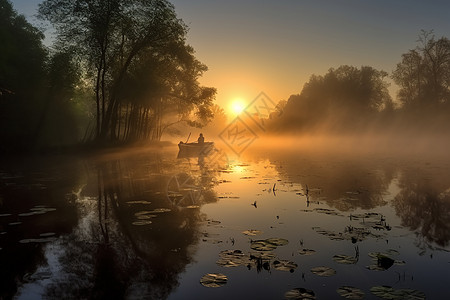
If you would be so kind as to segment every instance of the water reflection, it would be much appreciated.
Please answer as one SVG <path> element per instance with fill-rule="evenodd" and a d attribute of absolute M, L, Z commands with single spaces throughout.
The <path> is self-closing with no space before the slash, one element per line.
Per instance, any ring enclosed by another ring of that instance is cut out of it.
<path fill-rule="evenodd" d="M 442 168 L 431 168 L 432 173 L 425 172 L 423 168 L 413 168 L 405 169 L 400 177 L 399 184 L 400 191 L 393 200 L 393 204 L 397 213 L 401 219 L 403 225 L 418 233 L 418 246 L 422 249 L 433 247 L 432 243 L 445 247 L 449 245 L 450 237 L 450 184 L 445 170 L 442 174 Z M 430 170 L 430 165 L 424 169 Z"/>
<path fill-rule="evenodd" d="M 450 189 L 448 167 L 448 162 L 444 160 L 426 158 L 408 157 L 399 158 L 374 155 L 354 155 L 350 156 L 340 153 L 323 152 L 319 154 L 293 152 L 285 151 L 270 153 L 273 163 L 284 180 L 291 181 L 299 184 L 303 187 L 302 192 L 308 191 L 308 200 L 314 203 L 322 202 L 343 212 L 361 209 L 369 210 L 389 204 L 387 196 L 395 193 L 392 203 L 396 213 L 402 220 L 402 224 L 418 234 L 418 243 L 421 248 L 434 247 L 429 243 L 435 243 L 440 246 L 448 246 L 450 239 Z M 395 191 L 389 190 L 396 184 Z"/>
<path fill-rule="evenodd" d="M 73 199 L 73 190 L 78 184 L 81 165 L 69 163 L 64 159 L 42 159 L 37 161 L 32 159 L 11 160 L 2 162 L 0 172 L 0 266 L 0 297 L 7 299 L 12 297 L 17 291 L 17 284 L 21 282 L 30 282 L 37 279 L 48 278 L 49 274 L 44 270 L 39 270 L 39 266 L 46 263 L 45 251 L 46 243 L 71 232 L 77 221 L 78 217 Z M 70 173 L 63 172 L 66 168 L 71 169 Z"/>
<path fill-rule="evenodd" d="M 450 194 L 448 162 L 391 158 L 291 151 L 256 151 L 250 156 L 229 162 L 223 155 L 191 156 L 177 157 L 176 151 L 145 151 L 105 155 L 97 157 L 38 160 L 32 163 L 3 162 L 0 172 L 0 220 L 1 298 L 17 296 L 60 298 L 145 298 L 152 299 L 181 298 L 186 295 L 217 296 L 200 285 L 201 272 L 228 271 L 229 253 L 238 257 L 242 271 L 229 272 L 241 280 L 243 285 L 261 283 L 258 274 L 263 273 L 271 278 L 257 294 L 263 298 L 282 294 L 288 279 L 275 274 L 280 270 L 293 270 L 292 280 L 309 283 L 309 288 L 318 290 L 322 284 L 307 272 L 309 268 L 325 265 L 336 255 L 331 249 L 341 248 L 346 255 L 337 256 L 355 266 L 365 264 L 376 270 L 367 253 L 387 246 L 408 249 L 415 246 L 415 253 L 440 251 L 447 254 L 450 238 Z M 273 241 L 284 241 L 273 253 L 263 257 L 252 240 Z M 425 268 L 420 258 L 409 256 L 408 271 L 415 276 Z M 349 275 L 341 279 L 346 270 L 335 267 L 338 271 L 336 282 L 355 280 L 365 287 L 361 280 Z M 417 280 L 412 287 L 432 293 Z M 321 293 L 326 298 L 336 292 L 334 287 Z M 222 296 L 236 295 L 237 290 L 229 289 Z M 373 281 L 381 281 L 377 275 L 365 274 Z M 385 272 L 399 272 L 395 264 Z M 227 263 L 216 264 L 218 256 Z M 289 268 L 279 265 L 287 261 Z M 412 231 L 415 245 L 410 242 Z M 243 286 L 237 284 L 236 289 L 243 290 Z M 445 278 L 445 271 L 441 271 L 441 278 Z"/>
<path fill-rule="evenodd" d="M 65 250 L 66 274 L 91 274 L 91 278 L 85 278 L 85 288 L 75 287 L 74 293 L 80 290 L 88 290 L 94 298 L 135 297 L 153 299 L 165 299 L 177 285 L 178 275 L 191 260 L 192 246 L 198 242 L 198 224 L 203 219 L 198 206 L 183 206 L 173 200 L 173 195 L 166 195 L 170 182 L 184 174 L 195 180 L 195 186 L 200 194 L 194 199 L 197 204 L 215 199 L 211 183 L 211 174 L 200 168 L 200 176 L 189 163 L 180 165 L 178 161 L 166 161 L 164 157 L 154 156 L 150 158 L 144 156 L 100 162 L 96 164 L 97 178 L 89 182 L 78 203 L 86 218 L 82 227 L 66 240 L 70 244 Z M 64 296 L 68 288 L 57 290 L 56 287 L 65 287 L 64 283 L 57 283 L 52 291 L 52 296 Z M 86 265 L 86 257 L 89 253 L 88 261 L 93 262 Z"/>

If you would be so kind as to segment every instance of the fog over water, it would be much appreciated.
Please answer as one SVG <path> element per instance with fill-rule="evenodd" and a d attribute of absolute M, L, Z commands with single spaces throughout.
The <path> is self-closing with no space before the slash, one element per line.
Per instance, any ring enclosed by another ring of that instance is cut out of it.
<path fill-rule="evenodd" d="M 314 0 L 261 5 L 260 1 L 193 1 L 188 4 L 165 0 L 149 1 L 80 1 L 50 0 L 40 1 L 38 16 L 53 28 L 50 49 L 44 41 L 43 33 L 13 8 L 18 1 L 0 0 L 0 221 L 0 299 L 338 299 L 441 299 L 448 294 L 450 247 L 450 39 L 439 34 L 446 28 L 417 30 L 417 38 L 410 38 L 411 22 L 399 14 L 418 12 L 428 20 L 432 14 L 440 17 L 445 10 L 429 4 L 396 5 L 364 2 L 350 7 L 330 0 L 328 12 Z M 202 50 L 198 52 L 189 43 L 189 20 L 180 19 L 184 15 L 204 20 L 194 26 Z M 373 33 L 357 26 L 362 24 L 395 29 L 365 44 L 361 39 L 376 37 Z M 240 44 L 233 27 L 249 34 Z M 403 50 L 370 46 L 390 46 L 397 39 Z M 394 21 L 409 34 L 398 34 Z M 338 52 L 359 53 L 353 57 L 340 56 Z M 337 31 L 325 24 L 345 25 Z M 215 74 L 206 80 L 208 66 Z M 256 95 L 249 95 L 254 89 L 265 89 Z M 369 47 L 371 51 L 357 51 L 360 46 Z M 390 22 L 378 26 L 387 16 Z"/>

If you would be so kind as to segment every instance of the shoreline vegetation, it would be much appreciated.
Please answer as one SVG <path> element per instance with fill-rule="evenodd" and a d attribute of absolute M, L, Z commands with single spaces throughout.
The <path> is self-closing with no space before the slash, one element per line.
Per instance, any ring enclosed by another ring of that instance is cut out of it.
<path fill-rule="evenodd" d="M 202 86 L 198 79 L 209 69 L 195 57 L 195 51 L 186 41 L 188 26 L 177 16 L 175 6 L 166 0 L 145 2 L 133 0 L 123 6 L 119 0 L 109 1 L 106 10 L 103 1 L 45 0 L 39 6 L 38 17 L 52 25 L 56 33 L 55 42 L 49 48 L 43 45 L 44 34 L 15 11 L 8 0 L 1 0 L 0 37 L 4 46 L 0 50 L 0 154 L 66 153 L 142 145 L 166 145 L 165 140 L 175 140 L 193 130 L 204 130 L 211 139 L 228 125 L 227 117 L 223 109 L 215 103 L 216 88 Z M 416 48 L 404 53 L 392 74 L 367 66 L 356 67 L 347 65 L 332 67 L 323 75 L 313 74 L 299 93 L 279 101 L 269 115 L 259 116 L 266 125 L 266 131 L 261 137 L 292 135 L 301 138 L 305 136 L 324 136 L 359 135 L 363 139 L 385 135 L 387 140 L 411 138 L 412 144 L 437 133 L 448 137 L 450 125 L 450 58 L 450 40 L 445 37 L 436 38 L 432 31 L 421 30 Z M 395 99 L 389 92 L 390 79 L 399 87 Z"/>

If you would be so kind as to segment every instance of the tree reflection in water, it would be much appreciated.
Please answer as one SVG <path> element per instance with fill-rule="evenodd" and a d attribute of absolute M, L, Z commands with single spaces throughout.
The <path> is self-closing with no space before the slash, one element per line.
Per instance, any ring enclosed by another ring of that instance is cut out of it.
<path fill-rule="evenodd" d="M 308 187 L 309 191 L 309 199 L 312 203 L 323 202 L 342 211 L 349 211 L 357 209 L 372 209 L 376 207 L 386 205 L 384 196 L 396 173 L 396 166 L 389 164 L 382 164 L 378 161 L 366 156 L 352 155 L 348 153 L 336 152 L 326 152 L 320 153 L 305 151 L 281 151 L 272 153 L 270 157 L 280 174 L 285 180 L 301 184 L 304 188 Z"/>
<path fill-rule="evenodd" d="M 11 214 L 0 218 L 0 225 L 4 234 L 0 235 L 1 281 L 2 297 L 29 296 L 33 281 L 45 288 L 39 296 L 50 298 L 131 298 L 165 299 L 172 295 L 187 265 L 191 263 L 200 240 L 206 219 L 199 208 L 203 204 L 217 201 L 216 190 L 222 192 L 237 188 L 243 191 L 255 187 L 257 192 L 263 188 L 259 183 L 270 183 L 278 177 L 276 198 L 299 207 L 298 199 L 306 199 L 305 195 L 296 195 L 301 188 L 308 188 L 308 198 L 316 208 L 331 207 L 347 213 L 334 220 L 343 224 L 349 222 L 346 217 L 354 211 L 388 213 L 390 222 L 400 224 L 392 212 L 391 204 L 404 225 L 418 233 L 417 243 L 422 250 L 448 247 L 450 238 L 450 200 L 448 166 L 440 163 L 425 165 L 409 160 L 378 159 L 370 157 L 341 157 L 321 155 L 313 153 L 268 153 L 241 161 L 252 171 L 244 176 L 230 172 L 230 168 L 219 174 L 229 180 L 226 174 L 235 179 L 217 188 L 220 166 L 203 157 L 187 157 L 176 160 L 171 153 L 147 152 L 91 159 L 66 165 L 48 163 L 24 174 L 30 175 L 16 177 L 0 173 L 1 214 Z M 234 208 L 241 206 L 259 214 L 272 205 L 276 209 L 277 205 L 272 196 L 265 199 L 263 194 L 258 200 L 258 211 L 248 205 L 254 202 L 242 197 L 244 201 L 231 200 Z M 37 238 L 40 234 L 55 232 L 55 238 L 50 242 L 21 244 L 19 240 Z M 40 205 L 57 209 L 44 215 L 19 216 Z M 220 217 L 241 221 L 248 227 L 246 216 L 239 216 L 232 211 L 227 215 L 212 211 Z M 386 235 L 393 239 L 401 238 L 388 235 L 394 231 L 409 234 L 408 229 L 394 228 Z M 272 173 L 266 179 L 263 167 L 269 165 Z M 20 220 L 22 225 L 15 227 L 8 224 Z M 327 222 L 328 215 L 318 217 Z M 54 166 L 54 171 L 48 171 L 49 166 Z M 178 291 L 184 291 L 182 282 Z M 303 215 L 315 212 L 309 212 L 298 212 Z M 289 227 L 283 233 L 289 234 Z"/>
<path fill-rule="evenodd" d="M 436 158 L 430 162 L 424 164 L 422 159 L 416 159 L 406 156 L 400 159 L 389 159 L 375 155 L 350 155 L 343 153 L 331 153 L 327 152 L 319 153 L 282 151 L 269 154 L 271 159 L 282 177 L 286 180 L 298 183 L 309 190 L 308 200 L 312 202 L 323 202 L 342 211 L 351 211 L 357 209 L 374 209 L 388 204 L 384 196 L 393 182 L 397 179 L 400 191 L 391 202 L 402 221 L 403 225 L 418 233 L 417 241 L 419 249 L 432 248 L 431 242 L 443 247 L 449 246 L 450 236 L 450 189 L 447 163 Z"/>
<path fill-rule="evenodd" d="M 199 192 L 195 200 L 197 205 L 217 200 L 212 190 L 215 171 L 189 161 L 169 162 L 157 157 L 146 159 L 139 157 L 100 162 L 96 164 L 97 176 L 89 175 L 89 182 L 77 203 L 82 217 L 77 229 L 60 243 L 64 253 L 61 261 L 66 275 L 54 282 L 47 292 L 49 297 L 63 297 L 70 296 L 97 298 L 117 298 L 137 296 L 150 299 L 165 299 L 178 284 L 178 276 L 191 261 L 193 250 L 199 239 L 198 225 L 203 218 L 197 206 L 187 207 L 176 206 L 166 194 L 167 187 L 171 178 L 180 174 L 189 174 Z"/>
<path fill-rule="evenodd" d="M 444 174 L 427 174 L 421 169 L 405 169 L 399 181 L 400 191 L 393 201 L 396 212 L 400 217 L 403 225 L 418 233 L 418 247 L 423 249 L 433 246 L 429 243 L 435 243 L 440 246 L 446 247 L 449 243 L 450 237 L 450 189 L 448 179 Z"/>

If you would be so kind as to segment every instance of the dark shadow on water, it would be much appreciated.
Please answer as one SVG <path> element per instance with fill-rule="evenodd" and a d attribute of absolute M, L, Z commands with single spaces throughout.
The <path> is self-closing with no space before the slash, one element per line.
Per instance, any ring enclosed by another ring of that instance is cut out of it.
<path fill-rule="evenodd" d="M 54 240 L 71 232 L 78 222 L 78 217 L 73 199 L 74 193 L 77 186 L 82 166 L 69 160 L 59 158 L 38 160 L 24 158 L 19 160 L 2 161 L 0 172 L 0 266 L 0 297 L 7 299 L 12 297 L 17 291 L 18 283 L 34 281 L 30 277 L 37 269 L 41 265 L 46 263 L 45 250 L 45 240 Z M 70 173 L 64 172 L 66 168 Z"/>
<path fill-rule="evenodd" d="M 191 261 L 199 236 L 199 226 L 205 217 L 200 214 L 200 205 L 218 200 L 213 189 L 217 170 L 197 159 L 175 160 L 172 153 L 147 152 L 138 154 L 83 160 L 69 159 L 58 165 L 55 161 L 39 162 L 35 169 L 26 164 L 14 164 L 16 169 L 1 171 L 0 206 L 1 223 L 0 254 L 2 264 L 1 277 L 1 297 L 10 298 L 18 292 L 26 296 L 28 292 L 27 284 L 37 281 L 26 277 L 38 270 L 55 262 L 48 261 L 49 251 L 57 257 L 60 274 L 49 272 L 43 296 L 53 298 L 91 298 L 96 299 L 132 297 L 136 295 L 150 299 L 164 299 L 177 287 L 179 275 Z M 169 181 L 180 174 L 185 174 L 193 180 L 193 187 L 181 189 L 190 193 L 197 192 L 193 203 L 188 206 L 175 202 L 167 194 Z M 40 206 L 57 209 L 40 215 L 23 217 L 19 215 Z M 23 239 L 39 238 L 40 233 L 54 232 L 49 241 L 34 241 L 19 243 Z M 18 221 L 23 223 L 16 225 L 8 225 Z M 47 179 L 45 186 L 38 184 Z"/>

